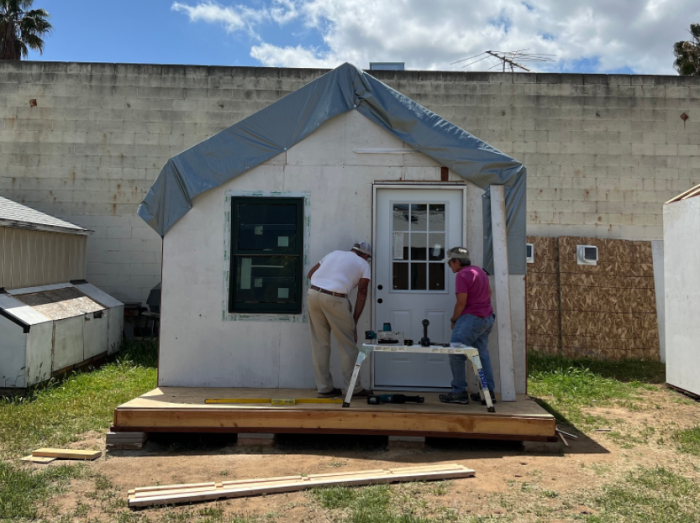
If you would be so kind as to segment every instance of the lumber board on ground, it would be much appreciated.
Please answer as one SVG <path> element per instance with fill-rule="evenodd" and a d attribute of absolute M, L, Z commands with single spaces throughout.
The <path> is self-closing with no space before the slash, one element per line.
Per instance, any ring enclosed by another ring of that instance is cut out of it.
<path fill-rule="evenodd" d="M 458 464 L 422 466 L 366 471 L 298 476 L 225 482 L 205 491 L 200 491 L 198 487 L 192 488 L 192 485 L 173 485 L 174 489 L 166 491 L 152 490 L 130 491 L 128 498 L 128 507 L 137 507 L 207 501 L 223 498 L 247 497 L 255 495 L 289 492 L 327 486 L 353 486 L 386 483 L 464 478 L 474 476 L 475 471 Z"/>
<path fill-rule="evenodd" d="M 47 464 L 53 462 L 57 458 L 51 457 L 46 457 L 34 456 L 30 455 L 24 457 L 19 460 L 29 462 L 40 464 Z"/>
<path fill-rule="evenodd" d="M 102 455 L 101 451 L 67 449 L 47 448 L 41 448 L 32 452 L 32 456 L 37 457 L 50 457 L 62 459 L 88 460 L 92 460 L 96 459 Z"/>

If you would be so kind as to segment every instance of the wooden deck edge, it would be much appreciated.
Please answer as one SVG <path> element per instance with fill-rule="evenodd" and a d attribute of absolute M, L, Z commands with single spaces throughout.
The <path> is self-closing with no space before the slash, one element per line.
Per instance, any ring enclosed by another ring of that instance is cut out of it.
<path fill-rule="evenodd" d="M 512 441 L 522 441 L 555 442 L 559 441 L 557 436 L 536 435 L 500 434 L 475 433 L 396 431 L 360 429 L 347 429 L 343 430 L 329 429 L 302 429 L 273 427 L 251 428 L 237 428 L 203 427 L 199 428 L 191 427 L 123 427 L 113 426 L 109 429 L 114 432 L 129 431 L 140 431 L 149 433 L 240 433 L 295 434 L 293 433 L 308 434 L 348 435 L 383 436 L 409 436 L 439 438 Z"/>

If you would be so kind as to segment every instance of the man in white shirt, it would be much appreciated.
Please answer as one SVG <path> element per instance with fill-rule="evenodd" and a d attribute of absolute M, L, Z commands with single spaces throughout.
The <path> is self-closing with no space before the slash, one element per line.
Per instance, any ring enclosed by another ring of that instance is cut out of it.
<path fill-rule="evenodd" d="M 349 251 L 333 251 L 327 255 L 308 272 L 311 285 L 307 295 L 307 303 L 309 315 L 313 363 L 318 396 L 329 398 L 341 396 L 342 391 L 334 387 L 333 380 L 330 371 L 330 337 L 332 331 L 338 343 L 345 389 L 347 390 L 358 354 L 356 326 L 364 308 L 371 276 L 371 270 L 367 260 L 372 256 L 369 242 L 360 241 Z M 356 287 L 358 288 L 354 314 L 347 295 Z M 352 396 L 366 396 L 370 392 L 363 390 L 358 381 Z"/>

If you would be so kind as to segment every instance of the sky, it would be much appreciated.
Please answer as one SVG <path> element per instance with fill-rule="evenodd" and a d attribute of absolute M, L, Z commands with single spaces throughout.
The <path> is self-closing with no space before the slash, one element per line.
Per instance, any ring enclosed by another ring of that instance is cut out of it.
<path fill-rule="evenodd" d="M 372 62 L 404 62 L 407 70 L 500 70 L 497 60 L 463 60 L 488 50 L 547 55 L 551 62 L 520 62 L 531 70 L 543 72 L 650 74 L 674 74 L 672 46 L 676 41 L 689 39 L 689 23 L 700 23 L 700 0 L 340 0 L 98 0 L 34 0 L 34 7 L 47 9 L 55 31 L 45 39 L 44 55 L 32 51 L 29 60 L 61 61 L 333 68 L 347 61 L 365 69 Z"/>

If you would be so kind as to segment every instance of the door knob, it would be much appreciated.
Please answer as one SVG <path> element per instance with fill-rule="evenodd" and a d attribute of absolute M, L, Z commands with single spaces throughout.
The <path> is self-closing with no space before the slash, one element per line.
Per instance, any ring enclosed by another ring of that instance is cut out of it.
<path fill-rule="evenodd" d="M 383 303 L 383 301 L 380 297 L 377 301 L 379 304 Z"/>

